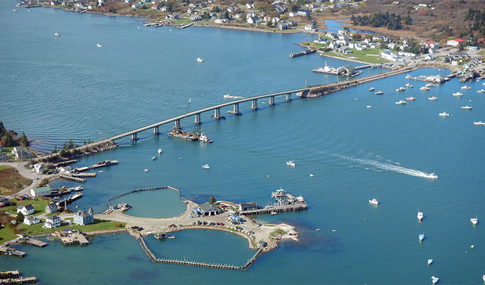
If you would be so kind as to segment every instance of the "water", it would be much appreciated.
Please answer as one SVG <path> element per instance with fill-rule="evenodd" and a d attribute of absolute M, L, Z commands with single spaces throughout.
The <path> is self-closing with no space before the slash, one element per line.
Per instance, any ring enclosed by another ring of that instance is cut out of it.
<path fill-rule="evenodd" d="M 408 82 L 403 74 L 328 95 L 322 98 L 285 102 L 282 97 L 273 108 L 261 101 L 257 112 L 249 111 L 250 104 L 240 106 L 241 116 L 228 115 L 226 120 L 216 121 L 203 113 L 201 129 L 213 140 L 214 144 L 201 144 L 173 139 L 165 135 L 171 126 L 161 127 L 162 135 L 155 137 L 149 132 L 139 134 L 140 142 L 131 144 L 128 138 L 118 141 L 120 148 L 80 159 L 74 167 L 91 165 L 105 159 L 120 160 L 119 165 L 110 166 L 84 184 L 84 197 L 73 204 L 82 209 L 92 208 L 99 213 L 106 209 L 107 198 L 136 189 L 170 185 L 180 190 L 182 197 L 201 203 L 213 195 L 218 199 L 239 202 L 256 201 L 260 206 L 269 203 L 271 191 L 281 187 L 306 199 L 310 207 L 308 211 L 257 217 L 264 222 L 284 222 L 297 226 L 301 242 L 284 241 L 277 249 L 261 256 L 246 273 L 151 263 L 133 238 L 126 234 L 96 236 L 88 247 L 64 247 L 58 242 L 50 242 L 46 248 L 17 247 L 29 254 L 24 260 L 0 256 L 0 269 L 19 269 L 26 276 L 37 276 L 41 284 L 64 283 L 152 283 L 213 282 L 214 278 L 240 283 L 421 284 L 429 282 L 432 275 L 438 275 L 445 284 L 481 284 L 485 260 L 483 224 L 472 227 L 469 218 L 483 216 L 484 197 L 480 192 L 484 185 L 482 145 L 485 129 L 474 125 L 474 121 L 484 120 L 485 97 L 475 91 L 482 88 L 481 82 L 473 82 L 462 98 L 452 96 L 462 85 L 455 79 L 427 92 L 418 90 L 425 83 L 413 82 L 414 88 L 399 93 L 394 90 Z M 284 35 L 201 28 L 191 28 L 178 31 L 172 28 L 144 28 L 140 19 L 79 14 L 50 9 L 19 9 L 18 13 L 11 12 L 14 1 L 2 1 L 0 5 L 0 69 L 1 119 L 7 128 L 26 133 L 28 139 L 36 139 L 35 148 L 48 151 L 71 138 L 78 143 L 112 135 L 192 110 L 223 102 L 223 94 L 246 97 L 339 80 L 334 76 L 311 73 L 311 69 L 324 65 L 341 66 L 343 62 L 313 55 L 290 59 L 288 54 L 302 50 L 293 43 L 315 39 L 310 34 Z M 221 232 L 188 231 L 176 233 L 177 239 L 159 243 L 149 237 L 147 241 L 160 256 L 242 265 L 253 253 L 244 239 Z M 140 215 L 163 215 L 147 209 L 154 206 L 141 196 L 125 197 L 135 202 Z M 413 76 L 439 73 L 434 68 L 411 72 Z M 398 107 L 395 102 L 411 95 L 417 100 Z M 372 86 L 385 92 L 381 97 L 366 90 Z M 186 130 L 194 128 L 191 117 L 182 122 Z M 174 196 L 157 198 L 164 202 L 181 202 Z M 77 183 L 61 181 L 52 185 L 73 187 Z M 422 225 L 415 217 L 418 211 L 425 212 Z M 380 202 L 376 208 L 367 202 L 375 196 Z M 164 149 L 158 160 L 151 160 L 159 148 Z M 437 115 L 444 110 L 452 115 L 446 119 Z M 61 274 L 49 274 L 54 263 Z M 296 162 L 296 168 L 286 166 L 288 159 Z M 435 172 L 439 179 L 422 177 Z M 417 239 L 420 233 L 427 235 L 422 243 Z M 474 107 L 472 111 L 461 110 L 467 104 Z M 200 167 L 207 163 L 211 165 L 210 172 Z M 431 256 L 435 262 L 428 268 L 427 261 Z M 426 100 L 432 96 L 440 97 L 437 101 Z M 364 72 L 373 73 L 384 70 L 374 69 Z M 206 60 L 197 64 L 196 57 Z"/>

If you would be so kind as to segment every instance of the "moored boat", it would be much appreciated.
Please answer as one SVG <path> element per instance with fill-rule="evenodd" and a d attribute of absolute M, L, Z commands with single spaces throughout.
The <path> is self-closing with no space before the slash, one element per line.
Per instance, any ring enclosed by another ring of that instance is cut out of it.
<path fill-rule="evenodd" d="M 465 86 L 467 85 L 461 87 L 462 90 L 468 90 L 472 88 L 469 86 Z"/>
<path fill-rule="evenodd" d="M 481 89 L 476 92 L 478 93 L 485 93 L 485 89 Z"/>
<path fill-rule="evenodd" d="M 406 104 L 406 101 L 402 100 L 399 101 L 394 103 L 397 105 L 402 105 Z"/>
<path fill-rule="evenodd" d="M 450 115 L 446 112 L 443 112 L 438 114 L 440 115 L 438 116 L 447 117 Z"/>
<path fill-rule="evenodd" d="M 403 91 L 407 89 L 403 87 L 400 87 L 395 90 L 397 91 L 400 92 L 398 91 Z"/>
<path fill-rule="evenodd" d="M 367 90 L 369 91 L 374 91 L 375 89 L 376 88 L 372 87 Z"/>
<path fill-rule="evenodd" d="M 465 110 L 472 110 L 472 107 L 467 105 L 468 106 L 462 106 L 461 108 Z"/>
<path fill-rule="evenodd" d="M 418 238 L 419 238 L 420 241 L 423 241 L 425 237 L 425 235 L 423 234 L 419 234 Z"/>
<path fill-rule="evenodd" d="M 197 58 L 197 61 L 200 62 L 204 62 L 204 59 L 200 58 Z"/>
<path fill-rule="evenodd" d="M 424 216 L 423 212 L 418 212 L 417 217 L 419 221 L 423 221 L 422 220 Z"/>
<path fill-rule="evenodd" d="M 485 125 L 485 122 L 479 121 L 478 122 L 474 122 L 474 125 L 478 125 L 482 126 Z"/>
<path fill-rule="evenodd" d="M 53 34 L 57 37 L 59 37 L 61 35 L 58 33 Z"/>
<path fill-rule="evenodd" d="M 162 153 L 162 149 L 158 149 L 158 154 L 161 154 Z"/>
<path fill-rule="evenodd" d="M 381 95 L 384 93 L 382 91 L 379 91 L 375 92 L 375 95 Z"/>
<path fill-rule="evenodd" d="M 369 200 L 369 203 L 374 205 L 378 205 L 379 202 L 378 201 L 376 198 L 371 199 L 373 200 Z"/>
<path fill-rule="evenodd" d="M 210 169 L 210 168 L 209 164 L 206 164 L 201 167 L 205 169 L 208 170 Z"/>
<path fill-rule="evenodd" d="M 100 48 L 104 46 L 98 43 L 97 46 L 97 47 L 101 47 Z"/>
<path fill-rule="evenodd" d="M 459 92 L 455 92 L 454 94 L 453 92 L 453 96 L 459 97 L 463 96 L 463 93 Z"/>
<path fill-rule="evenodd" d="M 431 279 L 433 284 L 437 284 L 439 282 L 439 278 L 435 276 L 432 276 Z"/>
<path fill-rule="evenodd" d="M 432 100 L 433 101 L 438 99 L 438 97 L 432 96 L 433 97 L 428 97 L 428 100 Z"/>
<path fill-rule="evenodd" d="M 415 97 L 406 97 L 406 100 L 409 101 L 414 101 L 415 99 Z"/>
<path fill-rule="evenodd" d="M 428 87 L 424 86 L 420 88 L 420 90 L 424 91 L 428 91 L 431 89 Z"/>
<path fill-rule="evenodd" d="M 475 218 L 471 218 L 470 220 L 473 225 L 477 225 L 478 221 L 477 215 Z"/>

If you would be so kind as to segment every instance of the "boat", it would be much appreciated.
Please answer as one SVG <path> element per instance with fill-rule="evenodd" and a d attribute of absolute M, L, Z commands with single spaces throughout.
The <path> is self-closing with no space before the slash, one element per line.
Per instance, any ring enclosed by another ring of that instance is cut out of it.
<path fill-rule="evenodd" d="M 289 166 L 295 167 L 296 165 L 294 161 L 288 161 L 285 163 Z"/>
<path fill-rule="evenodd" d="M 446 112 L 443 112 L 438 114 L 440 115 L 438 116 L 447 117 L 450 115 Z"/>
<path fill-rule="evenodd" d="M 435 276 L 432 276 L 431 279 L 433 284 L 437 284 L 439 282 L 439 278 Z"/>
<path fill-rule="evenodd" d="M 209 164 L 206 164 L 201 167 L 205 169 L 208 170 L 210 169 L 210 168 Z"/>
<path fill-rule="evenodd" d="M 432 96 L 433 97 L 428 97 L 428 100 L 432 100 L 433 101 L 438 99 L 438 97 Z"/>
<path fill-rule="evenodd" d="M 275 211 L 271 211 L 270 214 L 273 215 L 277 215 L 277 212 Z"/>
<path fill-rule="evenodd" d="M 98 47 L 100 48 L 104 46 L 98 43 L 97 46 Z"/>
<path fill-rule="evenodd" d="M 475 218 L 471 218 L 470 220 L 473 225 L 477 225 L 478 221 L 477 216 Z"/>
<path fill-rule="evenodd" d="M 433 259 L 431 258 L 429 259 L 428 260 L 428 265 L 431 265 L 433 263 Z"/>
<path fill-rule="evenodd" d="M 193 141 L 198 140 L 199 136 L 199 134 L 194 131 L 192 132 L 186 132 L 182 131 L 180 127 L 178 127 L 174 126 L 174 127 L 168 134 L 168 136 L 173 137 L 180 138 Z"/>
<path fill-rule="evenodd" d="M 58 33 L 53 34 L 57 37 L 59 37 L 61 35 Z"/>
<path fill-rule="evenodd" d="M 472 250 L 474 247 L 473 243 L 470 247 Z"/>
<path fill-rule="evenodd" d="M 144 169 L 145 172 L 148 172 L 148 169 Z"/>
<path fill-rule="evenodd" d="M 377 91 L 376 93 L 375 91 L 375 95 L 380 95 L 385 94 L 381 91 Z"/>
<path fill-rule="evenodd" d="M 431 89 L 428 87 L 424 86 L 420 88 L 420 90 L 424 91 L 428 91 Z"/>
<path fill-rule="evenodd" d="M 481 89 L 476 92 L 478 93 L 485 93 L 485 89 Z"/>
<path fill-rule="evenodd" d="M 418 238 L 419 238 L 420 241 L 423 241 L 425 237 L 425 235 L 424 234 L 420 234 Z"/>
<path fill-rule="evenodd" d="M 370 108 L 372 107 L 369 105 L 365 107 Z"/>
<path fill-rule="evenodd" d="M 198 141 L 200 142 L 207 143 L 211 143 L 214 141 L 210 139 L 202 132 L 200 132 L 199 134 Z"/>
<path fill-rule="evenodd" d="M 455 92 L 454 94 L 453 92 L 453 96 L 459 97 L 464 95 L 462 94 L 464 93 L 459 92 Z"/>
<path fill-rule="evenodd" d="M 409 101 L 413 101 L 416 99 L 413 97 L 406 97 L 406 100 Z"/>
<path fill-rule="evenodd" d="M 374 91 L 375 89 L 376 88 L 372 87 L 367 90 L 369 91 Z"/>
<path fill-rule="evenodd" d="M 438 177 L 435 173 L 431 173 L 429 174 L 425 177 L 433 179 L 437 179 Z"/>
<path fill-rule="evenodd" d="M 193 25 L 195 23 L 193 22 L 190 23 L 185 25 L 181 25 L 177 26 L 177 29 L 184 29 L 189 27 Z"/>
<path fill-rule="evenodd" d="M 467 105 L 468 106 L 462 106 L 461 108 L 465 110 L 472 110 L 472 107 Z"/>
<path fill-rule="evenodd" d="M 306 51 L 302 51 L 298 53 L 291 53 L 289 56 L 290 58 L 297 57 L 305 55 L 311 54 L 316 52 L 316 50 L 304 50 Z"/>
<path fill-rule="evenodd" d="M 226 99 L 230 99 L 234 98 L 234 96 L 227 94 L 223 95 L 223 98 Z"/>
<path fill-rule="evenodd" d="M 422 221 L 424 214 L 423 216 L 423 212 L 418 212 L 417 217 L 419 221 Z"/>
<path fill-rule="evenodd" d="M 159 240 L 167 238 L 167 234 L 164 232 L 159 232 L 161 233 L 157 233 L 154 235 L 155 239 Z"/>
<path fill-rule="evenodd" d="M 428 83 L 424 86 L 428 87 L 432 87 L 437 86 L 433 83 Z"/>
<path fill-rule="evenodd" d="M 197 61 L 200 62 L 204 62 L 204 59 L 200 58 L 197 58 Z"/>
<path fill-rule="evenodd" d="M 485 273 L 482 277 L 482 278 L 485 283 Z"/>
<path fill-rule="evenodd" d="M 154 155 L 151 159 L 152 160 L 156 160 L 157 159 Z"/>
<path fill-rule="evenodd" d="M 464 90 L 470 90 L 471 88 L 472 87 L 468 86 L 464 85 L 466 86 L 462 86 L 461 89 Z"/>
<path fill-rule="evenodd" d="M 317 229 L 316 230 L 316 231 L 320 231 L 322 229 L 319 228 Z"/>
<path fill-rule="evenodd" d="M 400 87 L 395 90 L 397 91 L 403 91 L 407 89 L 403 87 L 402 87 Z"/>
<path fill-rule="evenodd" d="M 485 125 L 485 122 L 479 121 L 478 122 L 474 122 L 474 125 L 478 125 L 482 126 Z"/>
<path fill-rule="evenodd" d="M 413 85 L 409 84 L 411 83 L 407 83 L 404 85 L 408 88 L 413 88 Z"/>
<path fill-rule="evenodd" d="M 162 149 L 158 149 L 158 154 L 161 154 L 162 153 Z"/>
<path fill-rule="evenodd" d="M 405 76 L 405 79 L 412 79 L 412 76 L 409 74 Z"/>
<path fill-rule="evenodd" d="M 376 198 L 371 199 L 373 200 L 369 200 L 369 204 L 370 203 L 374 205 L 378 205 L 379 202 L 378 201 Z"/>
<path fill-rule="evenodd" d="M 441 69 L 439 68 L 437 68 L 437 71 L 441 72 Z"/>
<path fill-rule="evenodd" d="M 406 101 L 402 100 L 399 101 L 394 103 L 396 103 L 396 105 L 402 105 L 406 104 Z"/>
<path fill-rule="evenodd" d="M 19 12 L 15 9 L 13 9 L 13 12 Z"/>
<path fill-rule="evenodd" d="M 311 177 L 315 176 L 313 174 L 309 174 L 310 178 Z"/>

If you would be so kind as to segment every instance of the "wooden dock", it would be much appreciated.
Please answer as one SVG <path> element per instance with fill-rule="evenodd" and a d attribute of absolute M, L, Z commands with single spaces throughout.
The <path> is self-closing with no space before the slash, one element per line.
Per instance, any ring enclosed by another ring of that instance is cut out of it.
<path fill-rule="evenodd" d="M 62 240 L 63 245 L 79 245 L 77 244 L 84 246 L 84 245 L 88 245 L 89 243 L 88 239 L 81 233 L 74 233 L 69 236 L 65 237 L 61 237 L 61 242 Z"/>
<path fill-rule="evenodd" d="M 14 256 L 22 258 L 25 256 L 25 252 L 19 251 L 12 248 L 8 248 L 8 247 L 6 248 L 0 248 L 0 255 L 3 255 Z"/>
<path fill-rule="evenodd" d="M 28 238 L 23 239 L 22 242 L 23 243 L 34 246 L 39 247 L 43 247 L 47 246 L 47 243 L 43 242 L 39 240 L 28 237 Z"/>
<path fill-rule="evenodd" d="M 70 175 L 73 177 L 78 178 L 94 178 L 96 177 L 96 173 L 74 173 Z"/>
<path fill-rule="evenodd" d="M 75 177 L 63 174 L 59 174 L 58 177 L 61 179 L 68 180 L 76 182 L 83 183 L 85 182 L 85 179 Z"/>
<path fill-rule="evenodd" d="M 307 210 L 309 206 L 305 203 L 297 203 L 295 204 L 280 205 L 274 206 L 269 206 L 265 207 L 265 208 L 252 210 L 242 211 L 239 213 L 246 215 L 254 215 L 269 214 L 273 214 L 283 212 L 296 211 Z"/>

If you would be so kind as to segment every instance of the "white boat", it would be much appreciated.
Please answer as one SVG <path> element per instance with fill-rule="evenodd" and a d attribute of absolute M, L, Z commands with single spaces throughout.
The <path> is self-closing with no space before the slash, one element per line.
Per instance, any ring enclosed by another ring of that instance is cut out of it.
<path fill-rule="evenodd" d="M 438 114 L 440 115 L 438 116 L 447 117 L 450 115 L 446 112 L 443 112 Z"/>
<path fill-rule="evenodd" d="M 485 275 L 483 275 L 482 278 L 485 283 Z"/>
<path fill-rule="evenodd" d="M 424 86 L 420 88 L 420 90 L 424 91 L 428 91 L 431 89 L 428 87 Z"/>
<path fill-rule="evenodd" d="M 376 93 L 375 91 L 375 95 L 380 95 L 385 94 L 381 91 L 377 91 Z"/>
<path fill-rule="evenodd" d="M 402 87 L 400 87 L 395 90 L 397 91 L 403 91 L 407 89 L 403 87 Z"/>
<path fill-rule="evenodd" d="M 433 101 L 438 99 L 438 97 L 432 96 L 433 97 L 428 97 L 428 100 L 432 100 Z"/>
<path fill-rule="evenodd" d="M 57 37 L 59 37 L 61 35 L 57 33 L 53 34 Z"/>
<path fill-rule="evenodd" d="M 434 173 L 431 173 L 427 175 L 427 178 L 436 179 L 439 177 Z"/>
<path fill-rule="evenodd" d="M 372 87 L 367 90 L 369 91 L 374 91 L 375 89 L 376 88 Z"/>
<path fill-rule="evenodd" d="M 485 122 L 479 121 L 478 122 L 474 122 L 474 125 L 478 125 L 482 126 L 485 125 Z"/>
<path fill-rule="evenodd" d="M 145 172 L 148 172 L 148 169 L 144 169 Z"/>
<path fill-rule="evenodd" d="M 156 160 L 157 159 L 154 155 L 151 159 L 152 160 Z"/>
<path fill-rule="evenodd" d="M 203 62 L 205 61 L 201 58 L 197 58 L 197 61 L 199 62 Z"/>
<path fill-rule="evenodd" d="M 406 100 L 409 101 L 415 101 L 415 97 L 406 97 Z"/>
<path fill-rule="evenodd" d="M 19 12 L 15 9 L 13 9 L 13 12 Z"/>
<path fill-rule="evenodd" d="M 97 46 L 98 47 L 100 48 L 104 46 L 98 43 Z"/>
<path fill-rule="evenodd" d="M 406 104 L 406 101 L 402 100 L 399 101 L 394 103 L 396 103 L 396 105 L 402 105 Z"/>
<path fill-rule="evenodd" d="M 210 168 L 209 164 L 206 164 L 201 167 L 208 170 L 210 169 Z"/>
<path fill-rule="evenodd" d="M 234 98 L 234 96 L 227 94 L 225 94 L 224 96 L 223 94 L 223 98 L 228 99 Z"/>
<path fill-rule="evenodd" d="M 431 279 L 433 284 L 437 284 L 439 282 L 439 278 L 435 276 L 432 276 Z"/>
<path fill-rule="evenodd" d="M 407 83 L 404 85 L 408 88 L 413 88 L 413 85 L 412 85 L 408 83 Z"/>
<path fill-rule="evenodd" d="M 158 149 L 158 154 L 161 154 L 162 153 L 162 149 Z"/>
<path fill-rule="evenodd" d="M 472 87 L 468 86 L 464 85 L 466 86 L 462 86 L 461 89 L 464 90 L 470 90 L 471 88 Z"/>
<path fill-rule="evenodd" d="M 476 92 L 478 93 L 485 93 L 485 89 L 481 89 Z"/>
<path fill-rule="evenodd" d="M 309 174 L 310 178 L 311 177 L 315 176 L 313 174 Z"/>
<path fill-rule="evenodd" d="M 214 141 L 210 139 L 202 132 L 199 134 L 198 141 L 200 142 L 207 143 L 211 143 Z"/>
<path fill-rule="evenodd" d="M 419 221 L 422 221 L 424 215 L 423 212 L 418 212 L 417 217 Z"/>
<path fill-rule="evenodd" d="M 477 216 L 475 218 L 471 218 L 470 220 L 473 225 L 477 225 L 478 221 Z"/>
<path fill-rule="evenodd" d="M 453 92 L 453 96 L 459 97 L 463 96 L 463 93 L 459 92 L 455 92 L 454 94 Z"/>
<path fill-rule="evenodd" d="M 424 234 L 420 234 L 418 237 L 420 241 L 423 241 L 425 237 L 425 235 Z"/>
<path fill-rule="evenodd" d="M 371 199 L 373 200 L 369 200 L 369 203 L 374 205 L 378 205 L 379 202 L 378 201 L 376 198 Z"/>
<path fill-rule="evenodd" d="M 424 86 L 428 87 L 432 87 L 437 86 L 433 83 L 428 83 Z"/>
<path fill-rule="evenodd" d="M 294 161 L 288 161 L 286 162 L 287 166 L 290 166 L 295 167 L 296 165 Z"/>
<path fill-rule="evenodd" d="M 431 258 L 429 259 L 428 260 L 428 265 L 431 265 L 433 263 L 433 259 Z"/>
<path fill-rule="evenodd" d="M 316 231 L 320 231 L 322 229 L 319 228 L 317 229 L 316 230 Z"/>
<path fill-rule="evenodd" d="M 462 106 L 461 108 L 465 110 L 472 110 L 472 107 L 467 105 L 468 106 Z"/>
<path fill-rule="evenodd" d="M 372 107 L 369 105 L 365 107 L 370 108 Z"/>

